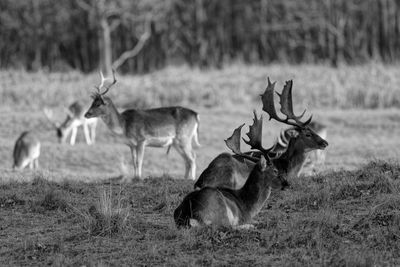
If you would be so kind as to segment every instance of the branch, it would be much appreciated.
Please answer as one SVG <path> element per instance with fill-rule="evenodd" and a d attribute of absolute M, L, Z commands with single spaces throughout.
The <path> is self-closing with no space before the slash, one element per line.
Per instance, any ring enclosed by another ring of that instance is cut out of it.
<path fill-rule="evenodd" d="M 145 32 L 141 35 L 138 41 L 133 49 L 126 51 L 117 59 L 113 62 L 112 67 L 112 68 L 116 70 L 117 69 L 122 65 L 129 59 L 134 57 L 137 56 L 144 46 L 147 40 L 150 38 L 151 34 L 150 20 L 149 19 L 146 23 L 146 28 Z"/>
<path fill-rule="evenodd" d="M 81 8 L 86 11 L 90 12 L 93 8 L 94 7 L 90 5 L 82 0 L 77 0 L 77 2 L 76 2 L 80 8 Z"/>

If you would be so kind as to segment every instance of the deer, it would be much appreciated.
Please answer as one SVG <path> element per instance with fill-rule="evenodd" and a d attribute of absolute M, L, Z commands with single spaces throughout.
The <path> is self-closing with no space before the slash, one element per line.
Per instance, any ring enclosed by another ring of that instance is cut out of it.
<path fill-rule="evenodd" d="M 30 169 L 39 169 L 39 162 L 38 160 L 40 155 L 40 151 L 41 145 L 39 140 L 37 136 L 34 132 L 28 131 L 24 131 L 19 137 L 16 142 L 14 147 L 13 154 L 13 170 L 20 170 L 24 169 L 28 164 Z"/>
<path fill-rule="evenodd" d="M 194 180 L 196 172 L 195 154 L 192 142 L 197 147 L 201 147 L 198 140 L 199 122 L 200 122 L 198 113 L 190 109 L 178 106 L 156 108 L 150 109 L 128 109 L 120 113 L 116 108 L 111 99 L 106 95 L 110 88 L 116 84 L 115 72 L 113 69 L 113 81 L 109 86 L 104 86 L 104 83 L 105 79 L 101 71 L 100 74 L 101 80 L 100 85 L 96 87 L 97 91 L 92 96 L 93 101 L 89 109 L 84 116 L 90 118 L 100 117 L 107 126 L 114 136 L 129 147 L 131 152 L 134 170 L 134 177 L 142 178 L 142 166 L 145 147 L 173 147 L 181 156 L 185 163 L 185 178 Z M 102 87 L 106 89 L 101 93 Z"/>
<path fill-rule="evenodd" d="M 179 206 L 174 210 L 174 220 L 177 228 L 186 228 L 204 226 L 210 225 L 215 226 L 226 226 L 238 229 L 248 229 L 253 227 L 252 223 L 254 218 L 260 211 L 271 194 L 272 189 L 284 189 L 287 185 L 284 180 L 280 179 L 273 165 L 269 164 L 262 154 L 259 161 L 254 165 L 243 186 L 239 189 L 235 189 L 219 187 L 204 187 L 199 190 L 195 190 L 187 195 Z"/>
<path fill-rule="evenodd" d="M 247 134 L 249 140 L 243 139 L 246 144 L 250 145 L 252 151 L 241 153 L 240 148 L 241 130 L 244 124 L 235 129 L 231 137 L 224 141 L 234 154 L 224 153 L 217 156 L 201 174 L 195 183 L 194 188 L 202 188 L 206 186 L 217 187 L 225 187 L 237 189 L 243 186 L 249 173 L 254 165 L 262 155 L 270 159 L 278 171 L 280 176 L 290 179 L 298 177 L 309 152 L 318 149 L 324 150 L 328 145 L 328 142 L 323 139 L 308 126 L 312 120 L 312 116 L 304 122 L 299 121 L 305 115 L 306 109 L 301 115 L 297 116 L 293 113 L 292 94 L 293 81 L 290 80 L 286 82 L 281 94 L 278 93 L 281 105 L 281 111 L 287 118 L 281 119 L 277 114 L 274 103 L 275 81 L 273 84 L 268 77 L 268 84 L 265 92 L 261 96 L 264 111 L 270 116 L 269 120 L 273 119 L 291 127 L 281 132 L 276 143 L 271 147 L 267 149 L 262 146 L 262 134 L 263 120 L 262 116 L 259 118 L 254 110 L 254 118 Z M 225 176 L 220 174 L 225 172 Z"/>
<path fill-rule="evenodd" d="M 42 109 L 46 117 L 56 131 L 57 136 L 59 143 L 65 143 L 70 133 L 70 145 L 74 145 L 76 141 L 77 131 L 78 133 L 78 127 L 82 126 L 86 142 L 89 146 L 95 143 L 96 132 L 96 128 L 98 120 L 97 118 L 88 119 L 84 117 L 87 107 L 83 102 L 79 101 L 75 101 L 67 108 L 64 110 L 67 112 L 67 116 L 65 120 L 61 123 L 55 121 L 53 117 L 53 112 L 48 108 Z"/>

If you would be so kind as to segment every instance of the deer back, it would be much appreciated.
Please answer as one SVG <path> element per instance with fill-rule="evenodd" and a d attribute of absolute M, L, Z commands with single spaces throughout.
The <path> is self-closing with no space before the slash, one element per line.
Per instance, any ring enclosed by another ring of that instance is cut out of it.
<path fill-rule="evenodd" d="M 183 138 L 187 135 L 192 134 L 193 129 L 198 122 L 198 114 L 195 112 L 189 109 L 181 107 L 165 107 L 163 108 L 159 108 L 143 110 L 135 110 L 133 109 L 124 111 L 121 115 L 125 124 L 126 134 L 128 138 L 142 138 L 146 139 L 152 137 L 156 138 L 158 137 L 162 138 L 167 137 L 181 137 Z"/>
<path fill-rule="evenodd" d="M 222 153 L 212 160 L 208 167 L 203 171 L 194 185 L 194 188 L 202 188 L 206 186 L 213 187 L 223 187 L 235 189 L 241 188 L 245 183 L 247 177 L 250 173 L 255 164 L 241 157 L 227 153 Z"/>

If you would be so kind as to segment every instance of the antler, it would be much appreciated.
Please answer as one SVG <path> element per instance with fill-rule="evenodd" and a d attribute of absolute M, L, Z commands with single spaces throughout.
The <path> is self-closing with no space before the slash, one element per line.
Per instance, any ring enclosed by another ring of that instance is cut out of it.
<path fill-rule="evenodd" d="M 262 135 L 263 119 L 262 114 L 258 120 L 257 115 L 257 114 L 255 110 L 254 109 L 253 114 L 254 114 L 253 123 L 249 128 L 249 132 L 247 134 L 249 140 L 245 140 L 243 137 L 244 142 L 249 145 L 252 149 L 256 149 L 263 153 L 263 154 L 267 155 L 270 149 L 265 149 L 262 145 Z"/>
<path fill-rule="evenodd" d="M 106 90 L 102 93 L 101 94 L 101 95 L 105 95 L 109 90 L 117 81 L 115 77 L 115 71 L 116 70 L 112 69 L 113 78 L 113 82 L 108 86 L 107 85 Z"/>
<path fill-rule="evenodd" d="M 259 159 L 246 154 L 242 153 L 240 147 L 241 131 L 242 127 L 246 124 L 243 124 L 241 125 L 235 129 L 233 133 L 228 139 L 224 140 L 227 146 L 233 153 L 241 156 L 254 162 L 257 162 Z"/>
<path fill-rule="evenodd" d="M 263 107 L 262 109 L 270 116 L 269 120 L 274 119 L 280 122 L 290 125 L 303 128 L 312 121 L 312 115 L 308 120 L 303 123 L 299 120 L 305 115 L 306 109 L 300 116 L 296 116 L 293 111 L 292 94 L 292 87 L 294 81 L 290 80 L 286 82 L 281 94 L 277 93 L 280 98 L 281 109 L 280 109 L 283 114 L 286 115 L 286 119 L 279 118 L 276 112 L 274 102 L 274 92 L 275 82 L 271 83 L 268 77 L 268 85 L 265 91 L 261 96 Z"/>
<path fill-rule="evenodd" d="M 115 71 L 116 70 L 112 69 L 113 78 L 113 82 L 110 85 L 106 87 L 106 90 L 102 93 L 101 94 L 101 89 L 104 85 L 104 82 L 109 78 L 104 78 L 104 76 L 102 72 L 103 71 L 100 71 L 100 75 L 101 81 L 99 86 L 96 86 L 97 89 L 99 94 L 101 95 L 105 95 L 109 90 L 117 81 L 115 77 Z"/>

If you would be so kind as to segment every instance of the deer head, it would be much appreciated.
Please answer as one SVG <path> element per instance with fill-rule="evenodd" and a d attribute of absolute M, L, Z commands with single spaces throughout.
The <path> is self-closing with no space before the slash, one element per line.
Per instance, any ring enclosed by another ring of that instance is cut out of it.
<path fill-rule="evenodd" d="M 99 85 L 94 87 L 98 90 L 92 95 L 93 101 L 88 111 L 86 112 L 85 117 L 87 118 L 98 117 L 107 114 L 108 108 L 109 103 L 110 105 L 110 101 L 108 98 L 104 97 L 105 95 L 109 90 L 117 81 L 115 77 L 115 72 L 114 68 L 112 72 L 113 76 L 113 81 L 110 85 L 106 86 L 104 86 L 104 82 L 108 79 L 104 78 L 104 74 L 100 71 L 100 75 L 101 81 Z M 103 87 L 105 87 L 105 89 L 102 93 L 101 91 Z"/>
<path fill-rule="evenodd" d="M 275 82 L 271 83 L 268 77 L 268 85 L 265 91 L 261 96 L 263 107 L 262 109 L 270 116 L 269 120 L 273 119 L 279 122 L 292 126 L 294 126 L 284 131 L 278 140 L 278 143 L 284 146 L 286 143 L 286 147 L 289 145 L 288 140 L 294 141 L 297 140 L 296 145 L 305 149 L 306 152 L 316 149 L 325 149 L 328 145 L 328 143 L 310 128 L 309 125 L 313 119 L 311 115 L 307 121 L 303 122 L 301 120 L 306 111 L 305 109 L 301 115 L 297 116 L 293 113 L 292 91 L 293 81 L 291 80 L 286 82 L 281 94 L 277 93 L 280 99 L 281 108 L 280 111 L 287 117 L 285 119 L 281 119 L 277 114 L 274 102 Z"/>
<path fill-rule="evenodd" d="M 295 142 L 294 149 L 297 147 L 302 149 L 306 152 L 316 149 L 323 149 L 329 144 L 317 134 L 308 126 L 312 119 L 311 115 L 307 121 L 303 122 L 301 120 L 304 115 L 306 110 L 300 115 L 296 116 L 293 111 L 292 96 L 292 81 L 287 81 L 281 94 L 277 93 L 280 98 L 281 111 L 286 117 L 285 119 L 281 119 L 277 114 L 274 102 L 275 82 L 271 83 L 268 77 L 268 85 L 265 91 L 261 96 L 263 107 L 262 109 L 270 116 L 269 120 L 274 119 L 279 122 L 292 126 L 292 127 L 283 131 L 280 135 L 275 145 L 267 149 L 262 146 L 262 116 L 258 118 L 255 110 L 254 115 L 253 124 L 249 127 L 248 140 L 243 139 L 245 143 L 249 145 L 252 149 L 256 149 L 268 159 L 275 159 L 280 157 L 287 150 L 290 142 Z M 227 146 L 234 153 L 254 162 L 257 162 L 258 158 L 250 153 L 242 153 L 240 147 L 241 130 L 244 124 L 234 130 L 232 136 L 225 140 Z"/>

